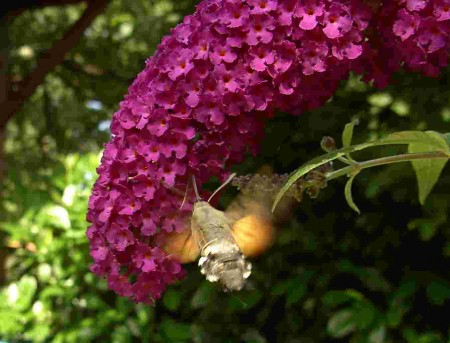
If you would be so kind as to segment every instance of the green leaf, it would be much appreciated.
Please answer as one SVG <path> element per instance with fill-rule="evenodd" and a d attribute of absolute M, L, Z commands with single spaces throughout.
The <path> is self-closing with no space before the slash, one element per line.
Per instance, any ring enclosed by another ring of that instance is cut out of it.
<path fill-rule="evenodd" d="M 15 336 L 23 332 L 23 316 L 21 313 L 15 312 L 10 309 L 6 310 L 0 309 L 0 316 L 2 323 L 0 326 L 0 336 L 9 336 L 7 335 Z"/>
<path fill-rule="evenodd" d="M 385 326 L 383 325 L 382 325 L 377 328 L 370 331 L 368 338 L 368 342 L 371 343 L 381 343 L 385 342 L 386 330 Z"/>
<path fill-rule="evenodd" d="M 355 120 L 351 122 L 346 124 L 343 131 L 342 138 L 343 147 L 346 148 L 351 146 L 353 135 L 354 126 L 358 124 L 358 122 L 359 121 Z M 351 162 L 353 160 L 350 155 L 350 153 L 347 153 L 346 156 Z"/>
<path fill-rule="evenodd" d="M 245 310 L 252 308 L 259 304 L 263 298 L 263 293 L 257 289 L 253 289 L 229 298 L 228 303 L 228 308 L 231 312 L 235 312 Z"/>
<path fill-rule="evenodd" d="M 328 307 L 333 307 L 344 304 L 350 302 L 360 301 L 364 299 L 364 296 L 360 293 L 352 289 L 348 289 L 350 290 L 340 291 L 330 291 L 328 292 L 324 295 L 322 300 L 324 304 Z"/>
<path fill-rule="evenodd" d="M 31 303 L 36 291 L 37 287 L 37 282 L 35 277 L 25 275 L 20 279 L 18 283 L 12 284 L 8 287 L 8 299 L 14 309 L 24 311 L 30 307 Z"/>
<path fill-rule="evenodd" d="M 241 335 L 241 339 L 240 342 L 251 343 L 266 343 L 267 341 L 261 333 L 257 330 L 253 328 L 249 328 Z"/>
<path fill-rule="evenodd" d="M 213 302 L 214 300 L 214 295 L 218 293 L 216 293 L 212 283 L 204 281 L 203 281 L 193 296 L 191 300 L 191 304 L 192 308 L 196 309 L 204 307 L 208 305 L 208 303 Z"/>
<path fill-rule="evenodd" d="M 416 174 L 419 191 L 419 202 L 423 205 L 427 197 L 438 180 L 447 160 L 443 159 L 425 159 L 421 160 L 411 161 Z M 434 151 L 441 151 L 450 154 L 450 149 L 444 137 L 436 132 L 428 131 L 423 133 L 427 136 L 423 141 L 409 144 L 408 149 L 408 153 L 416 153 Z"/>
<path fill-rule="evenodd" d="M 165 292 L 162 300 L 165 307 L 170 310 L 173 311 L 177 310 L 180 304 L 181 300 L 181 295 L 179 291 L 171 289 L 170 289 Z"/>
<path fill-rule="evenodd" d="M 364 330 L 370 327 L 374 321 L 377 315 L 377 312 L 374 306 L 370 302 L 366 301 L 361 301 L 354 304 L 352 308 L 353 312 L 353 320 L 358 330 Z"/>
<path fill-rule="evenodd" d="M 431 150 L 448 151 L 448 146 L 445 141 L 441 134 L 433 131 L 398 131 L 390 134 L 374 142 L 374 146 L 378 145 L 395 144 L 429 144 L 435 147 Z"/>
<path fill-rule="evenodd" d="M 441 306 L 449 299 L 450 299 L 450 284 L 442 282 L 432 281 L 429 285 L 426 290 L 428 298 L 430 299 L 432 303 Z"/>
<path fill-rule="evenodd" d="M 345 309 L 335 313 L 329 320 L 327 324 L 327 331 L 332 337 L 337 338 L 341 338 L 347 335 L 355 330 L 355 325 L 352 310 Z"/>
<path fill-rule="evenodd" d="M 344 189 L 345 197 L 345 198 L 349 206 L 355 211 L 359 214 L 360 214 L 360 210 L 359 209 L 355 203 L 352 197 L 352 191 L 351 189 L 353 181 L 357 174 L 355 174 L 349 178 L 345 186 L 345 191 Z"/>
<path fill-rule="evenodd" d="M 68 211 L 64 207 L 57 205 L 48 205 L 42 209 L 42 210 L 38 215 L 37 222 L 43 226 L 50 225 L 59 228 L 66 229 L 70 229 L 71 223 Z"/>
<path fill-rule="evenodd" d="M 450 132 L 448 133 L 441 134 L 441 135 L 445 140 L 448 146 L 450 146 Z"/>
<path fill-rule="evenodd" d="M 365 149 L 371 147 L 394 144 L 422 144 L 427 143 L 434 146 L 434 151 L 438 150 L 444 152 L 450 156 L 450 149 L 444 138 L 438 133 L 431 131 L 424 132 L 422 131 L 401 131 L 390 134 L 383 138 L 373 142 L 364 143 L 342 148 L 317 157 L 304 164 L 292 174 L 286 183 L 285 183 L 276 196 L 272 208 L 272 212 L 274 211 L 277 205 L 288 189 L 301 177 L 313 169 L 326 163 L 337 159 L 349 153 Z"/>
<path fill-rule="evenodd" d="M 307 283 L 309 280 L 311 274 L 312 276 L 311 272 L 310 275 L 308 275 L 301 277 L 294 278 L 287 291 L 286 298 L 286 304 L 287 306 L 291 306 L 297 303 L 304 297 L 307 292 Z"/>
<path fill-rule="evenodd" d="M 167 318 L 162 321 L 160 328 L 161 332 L 164 336 L 170 342 L 183 342 L 190 341 L 192 335 L 191 332 L 191 324 L 179 323 Z"/>
<path fill-rule="evenodd" d="M 379 92 L 381 93 L 377 93 L 371 94 L 368 98 L 368 103 L 372 105 L 372 106 L 381 107 L 385 107 L 389 106 L 392 102 L 392 97 L 389 93 Z"/>

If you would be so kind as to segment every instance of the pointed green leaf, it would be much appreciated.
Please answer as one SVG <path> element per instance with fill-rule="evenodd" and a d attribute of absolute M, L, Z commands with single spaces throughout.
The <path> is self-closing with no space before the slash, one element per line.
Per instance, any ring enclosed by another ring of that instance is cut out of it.
<path fill-rule="evenodd" d="M 376 141 L 374 145 L 399 144 L 427 144 L 434 147 L 428 151 L 439 151 L 448 152 L 448 145 L 442 135 L 436 132 L 432 131 L 400 131 L 387 135 L 387 136 Z"/>
<path fill-rule="evenodd" d="M 411 161 L 416 174 L 419 192 L 419 202 L 423 205 L 427 197 L 438 180 L 440 175 L 448 160 L 442 159 L 425 159 L 419 160 Z M 442 135 L 436 132 L 430 131 L 423 132 L 428 137 L 420 142 L 411 143 L 408 147 L 408 153 L 415 153 L 433 151 L 441 151 L 450 155 L 450 148 Z"/>
<path fill-rule="evenodd" d="M 355 174 L 349 178 L 345 186 L 345 191 L 344 189 L 345 197 L 345 198 L 349 206 L 355 211 L 359 214 L 360 214 L 360 211 L 356 204 L 355 204 L 353 199 L 352 196 L 352 191 L 351 189 L 353 181 L 357 174 Z"/>
<path fill-rule="evenodd" d="M 353 315 L 354 315 L 352 311 L 347 309 L 345 309 L 335 313 L 329 320 L 327 324 L 327 330 L 330 335 L 335 338 L 342 338 L 350 333 L 355 330 L 355 325 Z"/>
<path fill-rule="evenodd" d="M 448 133 L 446 133 L 442 134 L 442 136 L 445 140 L 448 146 L 450 146 L 450 132 Z"/>
<path fill-rule="evenodd" d="M 356 120 L 353 121 L 345 125 L 345 127 L 343 131 L 342 138 L 343 147 L 346 148 L 350 146 L 352 141 L 353 135 L 354 126 L 358 124 L 358 121 Z M 349 152 L 348 154 L 347 152 L 346 156 L 349 160 L 353 160 L 352 159 Z"/>

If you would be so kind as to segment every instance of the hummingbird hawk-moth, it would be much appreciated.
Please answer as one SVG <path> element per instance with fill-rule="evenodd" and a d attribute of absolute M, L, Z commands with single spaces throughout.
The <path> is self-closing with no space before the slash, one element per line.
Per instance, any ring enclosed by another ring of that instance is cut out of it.
<path fill-rule="evenodd" d="M 236 291 L 242 289 L 251 272 L 251 264 L 246 258 L 259 255 L 270 247 L 274 239 L 276 219 L 290 206 L 286 203 L 281 204 L 275 213 L 271 212 L 272 201 L 285 179 L 277 175 L 266 176 L 258 174 L 247 180 L 238 195 L 225 211 L 220 211 L 199 197 L 194 178 L 193 183 L 197 201 L 194 205 L 190 224 L 191 230 L 187 229 L 179 233 L 168 234 L 164 243 L 164 250 L 182 263 L 194 262 L 200 255 L 198 264 L 202 273 L 210 282 L 219 282 L 224 291 Z M 211 197 L 233 179 L 229 178 Z"/>

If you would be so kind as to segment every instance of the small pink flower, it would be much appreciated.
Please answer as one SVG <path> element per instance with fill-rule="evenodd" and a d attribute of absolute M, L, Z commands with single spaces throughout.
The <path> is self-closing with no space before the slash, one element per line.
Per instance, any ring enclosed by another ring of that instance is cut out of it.
<path fill-rule="evenodd" d="M 108 232 L 106 233 L 106 237 L 108 242 L 112 247 L 118 251 L 123 251 L 130 245 L 134 243 L 134 238 L 132 232 L 127 229 L 123 228 L 117 224 L 113 223 L 110 228 Z"/>
<path fill-rule="evenodd" d="M 148 131 L 153 135 L 157 137 L 161 136 L 168 130 L 169 126 L 169 116 L 166 110 L 162 109 L 156 109 L 151 117 L 147 126 Z"/>
<path fill-rule="evenodd" d="M 185 101 L 185 103 L 189 106 L 193 108 L 197 106 L 200 98 L 201 92 L 202 94 L 203 85 L 201 81 L 192 77 L 182 81 L 178 84 L 178 88 L 182 93 L 186 94 Z"/>
<path fill-rule="evenodd" d="M 422 22 L 422 25 L 418 34 L 418 46 L 419 46 L 428 53 L 432 53 L 444 47 L 448 44 L 448 34 L 445 29 L 445 28 L 440 25 L 440 22 L 436 22 L 430 19 L 427 19 Z"/>
<path fill-rule="evenodd" d="M 251 13 L 254 14 L 259 14 L 268 13 L 275 10 L 278 6 L 277 1 L 273 0 L 247 0 L 247 2 L 251 7 Z"/>
<path fill-rule="evenodd" d="M 226 40 L 228 45 L 231 47 L 237 48 L 241 48 L 243 45 L 247 40 L 247 32 L 239 31 L 241 30 L 236 30 L 229 35 Z"/>
<path fill-rule="evenodd" d="M 275 59 L 273 64 L 270 66 L 269 71 L 270 75 L 275 78 L 277 76 L 285 72 L 289 69 L 296 59 L 296 48 L 295 44 L 289 41 L 282 41 L 282 42 L 274 44 Z"/>
<path fill-rule="evenodd" d="M 251 46 L 255 45 L 261 42 L 262 43 L 267 44 L 271 42 L 273 35 L 271 31 L 274 27 L 274 19 L 266 14 L 260 15 L 254 15 L 251 19 L 249 25 L 249 31 L 247 35 L 247 38 L 246 42 Z"/>
<path fill-rule="evenodd" d="M 237 3 L 230 2 L 226 2 L 224 8 L 223 14 L 224 18 L 223 19 L 227 27 L 231 28 L 235 28 L 242 27 L 247 21 L 249 17 L 249 8 L 242 2 L 235 2 Z"/>
<path fill-rule="evenodd" d="M 213 47 L 213 50 L 209 57 L 211 61 L 214 65 L 217 65 L 223 62 L 230 63 L 234 62 L 236 60 L 237 56 L 235 52 L 233 52 L 232 47 L 226 45 L 226 43 L 221 41 L 216 41 Z"/>
<path fill-rule="evenodd" d="M 265 71 L 269 65 L 273 64 L 274 60 L 274 53 L 271 45 L 260 45 L 257 47 L 253 47 L 249 50 L 249 54 L 252 56 L 252 60 L 250 63 L 251 68 L 256 71 Z"/>
<path fill-rule="evenodd" d="M 420 11 L 424 9 L 427 5 L 428 0 L 406 0 L 406 6 L 409 11 Z"/>
<path fill-rule="evenodd" d="M 292 18 L 296 10 L 297 6 L 297 0 L 283 0 L 285 1 L 281 1 L 278 7 L 278 23 L 282 26 L 291 26 L 292 24 Z"/>
<path fill-rule="evenodd" d="M 134 178 L 131 181 L 132 186 L 134 195 L 138 198 L 142 198 L 146 200 L 147 201 L 149 201 L 154 198 L 155 190 L 156 192 L 156 187 L 157 185 L 153 179 L 145 175 L 139 175 Z"/>
<path fill-rule="evenodd" d="M 332 2 L 330 7 L 325 13 L 322 22 L 324 26 L 323 31 L 328 38 L 332 39 L 340 37 L 351 29 L 352 25 L 352 20 L 348 12 L 348 8 L 345 6 L 337 2 Z"/>
<path fill-rule="evenodd" d="M 400 37 L 402 41 L 405 40 L 417 32 L 420 24 L 420 17 L 416 14 L 411 14 L 404 9 L 401 9 L 398 13 L 398 20 L 394 23 L 393 27 L 393 31 L 396 35 Z"/>
<path fill-rule="evenodd" d="M 218 87 L 221 93 L 230 92 L 236 92 L 239 88 L 239 84 L 235 72 L 232 70 L 228 70 L 224 64 L 219 64 L 221 65 L 216 66 L 213 74 L 218 83 Z"/>
<path fill-rule="evenodd" d="M 317 18 L 323 15 L 324 5 L 320 1 L 314 0 L 306 0 L 304 4 L 299 4 L 296 11 L 295 15 L 300 18 L 300 22 L 299 26 L 304 30 L 311 30 L 316 27 L 318 23 Z"/>
<path fill-rule="evenodd" d="M 325 71 L 326 67 L 326 58 L 328 54 L 328 47 L 323 43 L 318 43 L 311 41 L 307 41 L 299 51 L 299 56 L 302 61 L 303 70 L 303 74 L 307 75 L 311 75 L 315 72 L 321 72 Z"/>
<path fill-rule="evenodd" d="M 175 80 L 182 75 L 186 75 L 194 66 L 192 62 L 193 56 L 194 58 L 194 53 L 189 49 L 181 49 L 180 52 L 172 52 L 169 58 L 172 65 L 171 70 L 168 75 L 173 80 Z"/>
<path fill-rule="evenodd" d="M 363 49 L 361 43 L 362 37 L 359 31 L 351 31 L 347 33 L 344 37 L 339 38 L 335 43 L 332 48 L 332 55 L 339 60 L 346 58 L 350 60 L 354 60 L 362 54 Z"/>
<path fill-rule="evenodd" d="M 437 21 L 445 21 L 450 19 L 450 1 L 448 0 L 436 0 L 434 4 L 434 6 L 433 15 L 436 17 Z"/>

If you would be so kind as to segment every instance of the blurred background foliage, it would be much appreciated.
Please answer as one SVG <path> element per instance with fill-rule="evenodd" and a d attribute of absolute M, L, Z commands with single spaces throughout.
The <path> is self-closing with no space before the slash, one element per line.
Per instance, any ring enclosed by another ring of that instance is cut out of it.
<path fill-rule="evenodd" d="M 245 290 L 235 294 L 223 294 L 213 285 L 205 281 L 194 264 L 187 267 L 187 279 L 169 288 L 155 307 L 134 304 L 108 290 L 104 281 L 90 273 L 85 215 L 90 189 L 95 179 L 102 146 L 109 138 L 109 121 L 135 75 L 143 68 L 145 59 L 152 54 L 161 38 L 187 14 L 193 11 L 195 0 L 114 1 L 85 32 L 81 41 L 46 79 L 7 127 L 5 145 L 6 173 L 2 182 L 1 253 L 6 256 L 6 279 L 0 290 L 0 339 L 10 342 L 286 342 L 294 343 L 329 342 L 379 343 L 386 342 L 430 343 L 449 342 L 450 280 L 449 270 L 450 248 L 448 217 L 450 186 L 449 165 L 444 169 L 441 179 L 423 207 L 418 204 L 415 176 L 410 164 L 400 164 L 364 171 L 354 182 L 354 198 L 363 213 L 358 216 L 348 206 L 343 197 L 344 180 L 333 181 L 314 199 L 305 198 L 298 208 L 297 214 L 280 230 L 274 248 L 254 262 L 254 270 Z M 242 174 L 254 172 L 262 163 L 270 163 L 280 173 L 292 171 L 306 161 L 322 153 L 319 142 L 324 135 L 334 136 L 338 142 L 345 123 L 360 118 L 353 140 L 358 143 L 400 130 L 423 130 L 450 131 L 450 69 L 433 79 L 410 73 L 397 74 L 390 88 L 378 90 L 362 83 L 354 74 L 323 107 L 297 117 L 281 114 L 267 124 L 266 138 L 258 154 L 233 169 Z M 20 79 L 35 66 L 36 58 L 81 15 L 83 5 L 27 10 L 15 19 L 9 28 L 11 72 Z M 399 151 L 397 147 L 383 147 L 353 157 L 367 159 Z M 231 190 L 221 198 L 223 204 L 230 200 Z"/>

